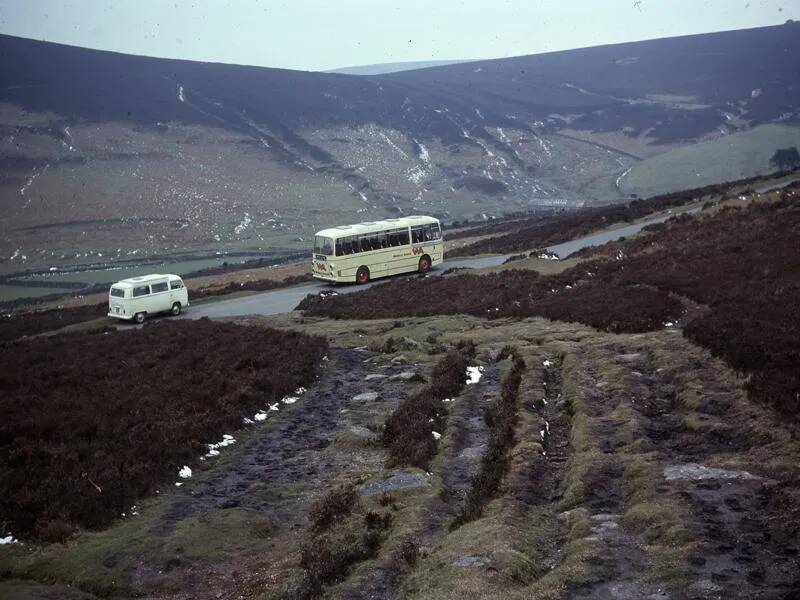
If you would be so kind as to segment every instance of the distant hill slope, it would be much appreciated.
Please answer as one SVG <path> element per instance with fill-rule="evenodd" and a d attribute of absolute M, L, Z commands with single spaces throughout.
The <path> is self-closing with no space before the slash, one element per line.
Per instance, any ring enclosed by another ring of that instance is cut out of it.
<path fill-rule="evenodd" d="M 378 75 L 397 72 L 442 66 L 467 62 L 471 60 L 429 60 L 426 61 L 396 62 L 354 66 L 332 69 L 323 72 L 365 76 L 366 75 Z"/>
<path fill-rule="evenodd" d="M 0 272 L 175 253 L 176 249 L 203 252 L 305 249 L 314 229 L 335 223 L 419 212 L 460 219 L 612 201 L 622 197 L 618 182 L 641 160 L 689 144 L 770 123 L 797 124 L 800 118 L 800 23 L 781 26 L 450 65 L 361 77 L 129 56 L 0 35 L 0 203 L 4 234 L 0 244 Z"/>
<path fill-rule="evenodd" d="M 235 109 L 247 111 L 254 119 L 283 126 L 374 123 L 404 128 L 418 136 L 459 135 L 462 125 L 516 125 L 514 117 L 548 119 L 557 124 L 571 114 L 570 126 L 598 131 L 614 131 L 629 127 L 635 133 L 653 129 L 650 136 L 667 142 L 678 138 L 693 139 L 726 123 L 725 111 L 755 124 L 767 122 L 796 109 L 800 96 L 800 23 L 782 26 L 666 39 L 454 65 L 359 78 L 328 74 L 139 57 L 0 36 L 3 69 L 0 75 L 0 99 L 32 110 L 53 112 L 70 117 L 213 123 Z M 181 87 L 187 102 L 178 99 Z"/>

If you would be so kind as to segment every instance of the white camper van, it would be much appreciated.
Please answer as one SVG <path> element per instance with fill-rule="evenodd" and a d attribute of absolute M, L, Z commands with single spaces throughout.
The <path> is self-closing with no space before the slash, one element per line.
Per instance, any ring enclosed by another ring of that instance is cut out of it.
<path fill-rule="evenodd" d="M 145 318 L 150 315 L 163 312 L 169 312 L 173 315 L 179 315 L 183 309 L 189 306 L 187 290 L 182 280 L 178 275 L 168 274 L 151 274 L 122 280 L 112 285 L 109 292 L 109 317 L 128 320 L 133 319 L 138 323 L 144 322 Z"/>

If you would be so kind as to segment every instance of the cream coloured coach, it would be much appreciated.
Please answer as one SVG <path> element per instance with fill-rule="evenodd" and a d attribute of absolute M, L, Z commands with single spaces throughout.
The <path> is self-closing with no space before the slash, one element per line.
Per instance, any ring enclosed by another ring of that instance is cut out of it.
<path fill-rule="evenodd" d="M 412 216 L 336 227 L 319 231 L 316 235 L 311 268 L 313 277 L 326 281 L 366 283 L 372 279 L 408 272 L 427 272 L 432 267 L 442 263 L 444 255 L 442 233 L 439 220 L 428 216 Z"/>
<path fill-rule="evenodd" d="M 109 317 L 128 320 L 132 319 L 141 324 L 148 316 L 159 313 L 169 312 L 173 315 L 179 315 L 183 309 L 189 306 L 187 290 L 182 280 L 178 275 L 168 274 L 152 274 L 122 280 L 112 285 L 109 292 Z"/>

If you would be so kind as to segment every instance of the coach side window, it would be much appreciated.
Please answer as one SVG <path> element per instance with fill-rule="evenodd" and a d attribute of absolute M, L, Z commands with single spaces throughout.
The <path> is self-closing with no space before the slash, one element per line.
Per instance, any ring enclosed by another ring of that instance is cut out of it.
<path fill-rule="evenodd" d="M 416 226 L 411 228 L 412 243 L 421 243 L 423 240 L 423 231 L 421 226 Z"/>
<path fill-rule="evenodd" d="M 442 235 L 440 227 L 438 223 L 435 223 L 431 225 L 431 227 L 432 235 L 434 240 L 440 240 L 442 237 Z"/>

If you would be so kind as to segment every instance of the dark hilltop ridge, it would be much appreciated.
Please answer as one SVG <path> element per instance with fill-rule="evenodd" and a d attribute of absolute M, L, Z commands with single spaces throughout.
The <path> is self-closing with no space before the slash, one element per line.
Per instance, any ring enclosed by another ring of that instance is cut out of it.
<path fill-rule="evenodd" d="M 67 46 L 0 35 L 3 68 L 0 77 L 0 99 L 34 111 L 48 111 L 69 117 L 96 120 L 128 120 L 149 124 L 172 121 L 243 128 L 242 113 L 285 134 L 284 128 L 372 123 L 395 128 L 426 140 L 437 137 L 451 144 L 463 141 L 463 127 L 520 126 L 520 121 L 539 119 L 557 126 L 571 115 L 571 127 L 609 132 L 632 126 L 635 133 L 654 128 L 650 135 L 663 143 L 697 138 L 726 123 L 725 112 L 736 111 L 745 103 L 750 124 L 768 123 L 797 108 L 800 88 L 800 23 L 787 25 L 588 48 L 505 59 L 470 62 L 366 77 L 142 57 Z M 183 88 L 185 101 L 178 99 L 178 89 Z"/>

